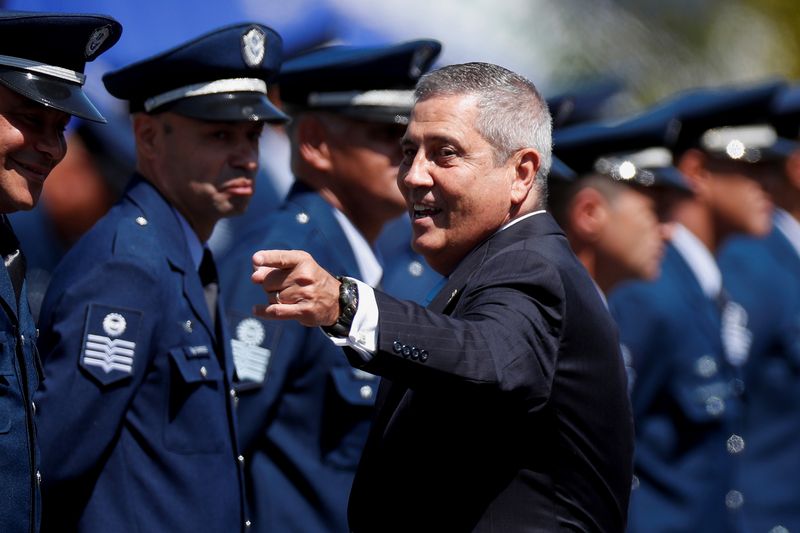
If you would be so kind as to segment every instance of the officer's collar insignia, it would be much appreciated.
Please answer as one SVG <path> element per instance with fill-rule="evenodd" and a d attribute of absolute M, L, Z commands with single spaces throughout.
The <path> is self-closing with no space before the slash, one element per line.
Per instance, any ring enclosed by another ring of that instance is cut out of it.
<path fill-rule="evenodd" d="M 103 305 L 91 304 L 86 318 L 80 366 L 102 385 L 108 385 L 132 375 L 135 362 L 137 336 L 141 319 L 141 312 L 132 310 L 113 308 Z"/>
<path fill-rule="evenodd" d="M 265 47 L 266 43 L 266 35 L 262 30 L 256 27 L 253 27 L 242 36 L 242 53 L 245 63 L 250 67 L 254 68 L 259 66 L 264 59 L 266 51 Z"/>
<path fill-rule="evenodd" d="M 85 49 L 85 55 L 87 59 L 90 59 L 101 47 L 111 33 L 111 25 L 107 25 L 94 30 L 87 43 Z"/>

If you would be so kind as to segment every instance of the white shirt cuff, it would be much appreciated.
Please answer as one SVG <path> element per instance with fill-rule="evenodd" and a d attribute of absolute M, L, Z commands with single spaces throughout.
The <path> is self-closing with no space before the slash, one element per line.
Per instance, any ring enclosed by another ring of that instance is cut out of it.
<path fill-rule="evenodd" d="M 357 284 L 359 301 L 357 310 L 354 316 L 349 335 L 345 338 L 329 336 L 330 340 L 336 345 L 342 347 L 349 347 L 353 349 L 367 362 L 372 358 L 377 349 L 378 321 L 379 313 L 373 289 L 368 285 L 358 280 L 350 278 Z"/>

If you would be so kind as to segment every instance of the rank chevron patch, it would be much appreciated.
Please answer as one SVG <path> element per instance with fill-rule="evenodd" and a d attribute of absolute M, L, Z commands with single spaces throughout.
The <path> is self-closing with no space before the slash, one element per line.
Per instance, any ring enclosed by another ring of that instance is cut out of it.
<path fill-rule="evenodd" d="M 107 374 L 112 370 L 119 370 L 131 374 L 136 343 L 119 339 L 113 339 L 104 336 L 92 334 L 88 334 L 84 350 L 84 365 L 97 366 L 104 370 Z"/>
<path fill-rule="evenodd" d="M 125 309 L 96 304 L 91 304 L 87 312 L 82 349 L 79 361 L 81 368 L 102 385 L 108 385 L 129 377 L 134 373 L 136 362 L 137 337 L 139 333 L 142 311 Z"/>

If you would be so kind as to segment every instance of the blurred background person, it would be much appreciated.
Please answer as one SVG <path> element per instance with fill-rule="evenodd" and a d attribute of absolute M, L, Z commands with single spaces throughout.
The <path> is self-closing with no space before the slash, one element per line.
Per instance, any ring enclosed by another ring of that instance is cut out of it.
<path fill-rule="evenodd" d="M 748 531 L 767 531 L 773 533 L 800 531 L 800 461 L 800 367 L 800 221 L 800 130 L 800 87 L 794 86 L 777 94 L 770 122 L 777 135 L 772 147 L 780 146 L 787 159 L 764 177 L 764 183 L 776 207 L 773 219 L 773 229 L 766 238 L 736 237 L 722 247 L 719 257 L 724 283 L 732 297 L 746 309 L 752 342 L 748 359 L 743 369 L 745 377 L 743 431 L 747 443 L 742 455 L 738 482 L 746 497 L 743 514 Z"/>
<path fill-rule="evenodd" d="M 0 11 L 0 178 L 0 252 L 4 261 L 0 273 L 0 441 L 0 476 L 5 496 L 0 503 L 0 530 L 11 533 L 39 531 L 41 507 L 39 487 L 41 478 L 33 395 L 41 380 L 40 365 L 35 343 L 38 335 L 28 302 L 25 255 L 6 214 L 33 208 L 39 199 L 43 185 L 51 172 L 65 157 L 66 147 L 64 132 L 72 115 L 99 122 L 106 121 L 83 91 L 85 66 L 116 43 L 122 31 L 120 24 L 109 16 Z"/>
<path fill-rule="evenodd" d="M 346 507 L 352 481 L 368 431 L 378 382 L 377 377 L 350 367 L 340 351 L 319 328 L 307 328 L 293 321 L 268 321 L 252 316 L 253 306 L 263 303 L 263 293 L 250 283 L 253 253 L 260 249 L 301 249 L 313 254 L 326 268 L 363 279 L 372 286 L 382 285 L 384 268 L 374 246 L 385 224 L 406 211 L 405 202 L 396 182 L 401 155 L 400 141 L 408 120 L 416 81 L 436 59 L 441 45 L 429 39 L 388 46 L 333 46 L 313 50 L 285 63 L 279 77 L 280 97 L 293 122 L 288 127 L 295 181 L 282 208 L 238 238 L 237 244 L 220 265 L 222 291 L 227 295 L 227 315 L 233 335 L 232 348 L 240 381 L 238 411 L 241 439 L 247 466 L 247 482 L 256 531 L 347 531 Z M 409 280 L 394 287 L 400 297 L 414 288 Z M 399 242 L 407 249 L 409 238 Z"/>
<path fill-rule="evenodd" d="M 659 273 L 664 247 L 665 229 L 659 222 L 650 188 L 665 186 L 675 169 L 671 165 L 672 157 L 667 149 L 649 146 L 650 141 L 646 136 L 611 126 L 588 124 L 555 131 L 554 151 L 578 176 L 563 172 L 550 172 L 553 177 L 549 203 L 553 215 L 565 231 L 573 250 L 592 276 L 603 294 L 607 294 L 622 281 L 633 279 L 653 280 Z"/>
<path fill-rule="evenodd" d="M 782 84 L 770 83 L 756 86 L 703 89 L 685 92 L 632 119 L 625 127 L 651 129 L 671 150 L 675 163 L 693 194 L 666 195 L 671 202 L 658 208 L 674 226 L 658 280 L 650 282 L 628 282 L 609 294 L 610 309 L 618 322 L 623 349 L 628 351 L 634 377 L 631 396 L 636 427 L 635 478 L 628 524 L 630 531 L 742 531 L 742 507 L 748 496 L 736 485 L 738 462 L 743 449 L 741 395 L 745 387 L 741 370 L 750 347 L 746 311 L 727 296 L 714 255 L 723 241 L 737 232 L 763 236 L 770 230 L 770 203 L 759 180 L 774 162 L 757 125 L 768 115 L 770 102 Z"/>

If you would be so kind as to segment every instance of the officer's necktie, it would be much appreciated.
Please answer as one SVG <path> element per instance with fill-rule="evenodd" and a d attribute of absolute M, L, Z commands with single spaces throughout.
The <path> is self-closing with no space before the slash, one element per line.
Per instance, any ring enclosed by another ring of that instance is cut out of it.
<path fill-rule="evenodd" d="M 19 302 L 24 281 L 26 269 L 26 261 L 15 235 L 6 216 L 4 214 L 0 223 L 0 254 L 2 256 L 12 284 L 14 289 L 17 302 Z"/>
<path fill-rule="evenodd" d="M 209 313 L 212 320 L 212 324 L 216 325 L 216 307 L 219 291 L 217 273 L 212 254 L 209 248 L 205 248 L 200 266 L 198 270 L 199 275 L 204 291 L 205 298 Z"/>

